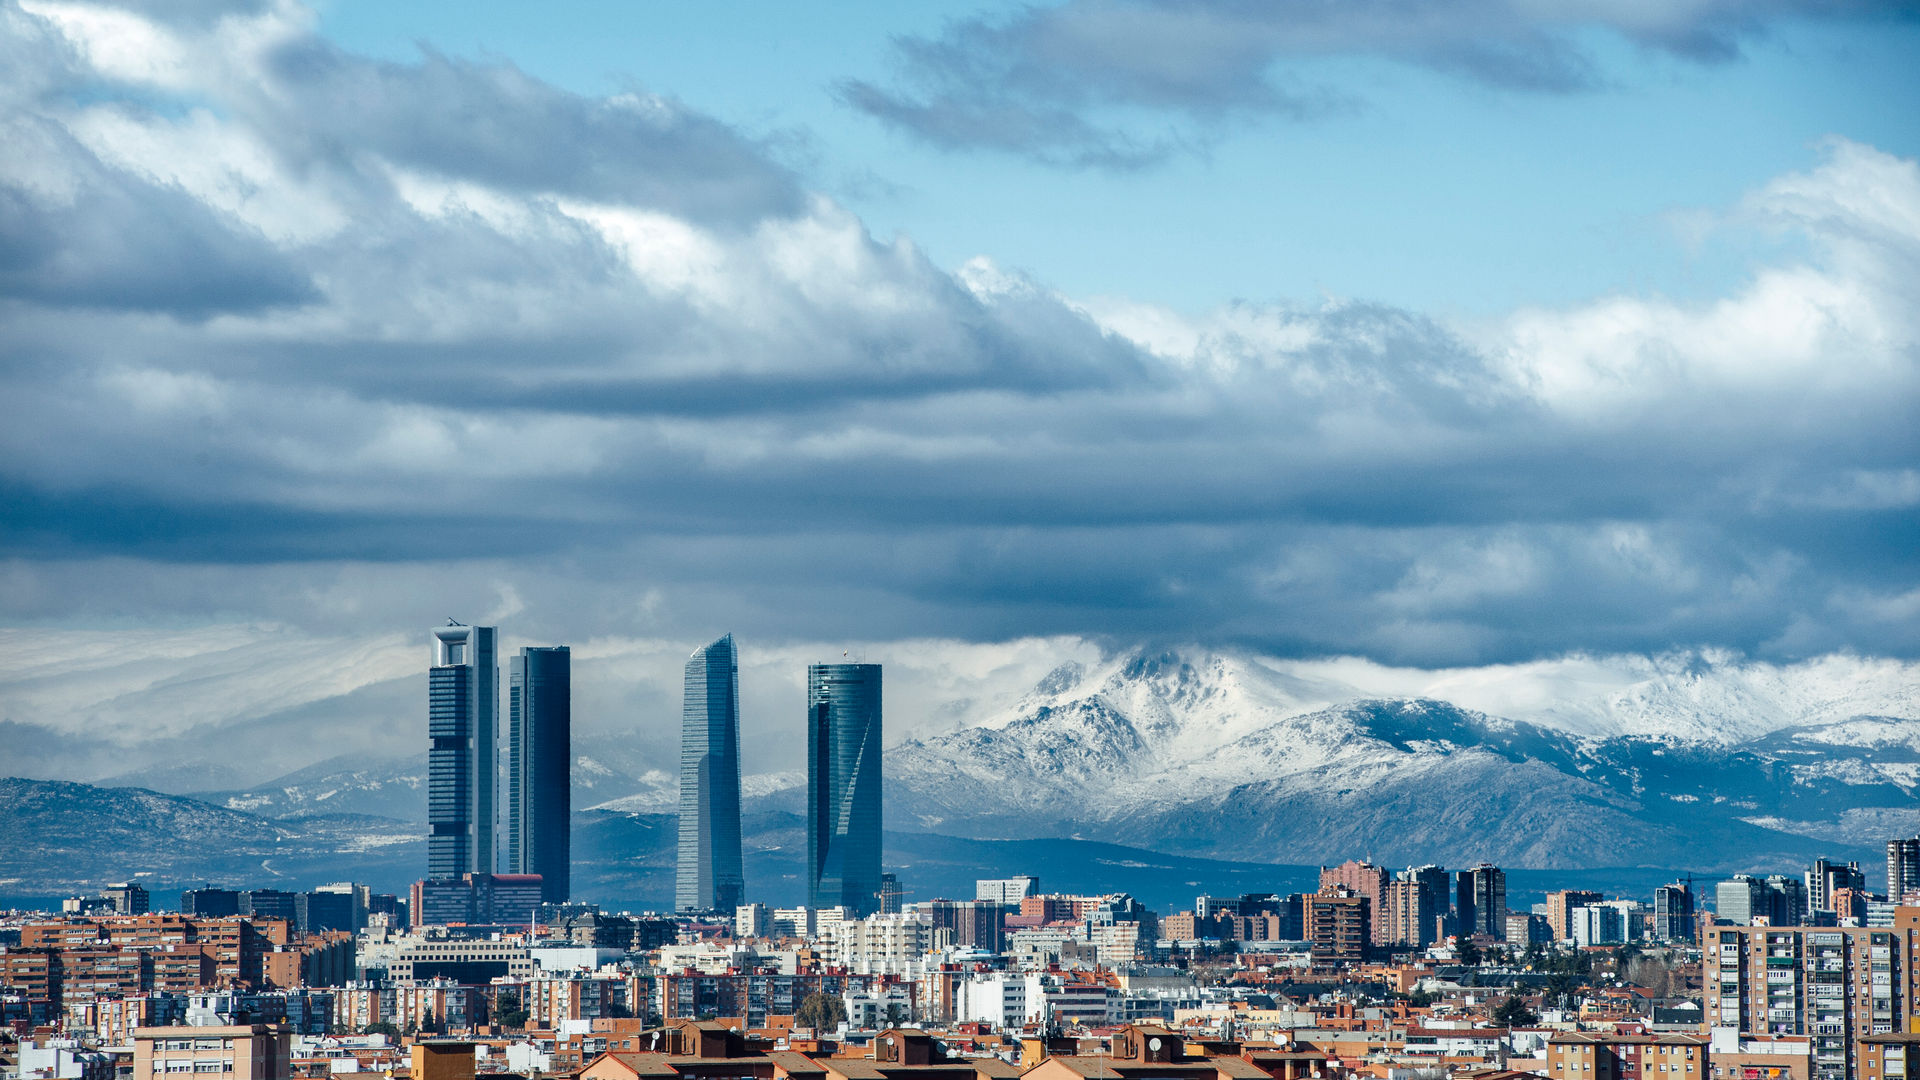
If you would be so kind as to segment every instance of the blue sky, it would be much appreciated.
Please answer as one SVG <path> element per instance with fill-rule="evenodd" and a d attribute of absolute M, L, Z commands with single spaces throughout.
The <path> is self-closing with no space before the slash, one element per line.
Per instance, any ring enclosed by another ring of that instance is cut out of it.
<path fill-rule="evenodd" d="M 1168 641 L 1449 671 L 1582 657 L 1915 658 L 1920 635 L 1920 22 L 1911 3 L 1699 0 L 1269 3 L 1072 0 L 1036 5 L 467 5 L 247 0 L 0 0 L 0 627 L 44 636 L 0 662 L 0 736 L 44 749 L 42 772 L 80 775 L 168 730 L 203 678 L 251 679 L 249 714 L 204 724 L 209 739 L 275 708 L 367 720 L 384 710 L 354 695 L 424 657 L 425 628 L 449 617 L 500 624 L 509 641 L 567 642 L 665 665 L 606 715 L 669 709 L 673 657 L 730 629 L 744 650 L 921 652 L 928 687 L 957 686 L 927 651 L 985 670 L 1039 638 L 1070 651 Z M 386 666 L 325 679 L 239 659 L 311 648 Z M 101 654 L 145 657 L 112 702 L 92 699 Z M 123 718 L 105 748 L 81 732 L 108 711 Z"/>
<path fill-rule="evenodd" d="M 1820 140 L 1837 133 L 1909 157 L 1920 151 L 1920 23 L 1827 23 L 1785 18 L 1742 43 L 1738 58 L 1705 63 L 1657 52 L 1595 29 L 1576 34 L 1604 74 L 1605 86 L 1571 93 L 1517 94 L 1375 57 L 1336 57 L 1275 65 L 1284 74 L 1347 96 L 1339 112 L 1315 119 L 1261 118 L 1221 125 L 1201 151 L 1138 170 L 1067 169 L 935 147 L 847 106 L 834 92 L 843 79 L 887 80 L 897 35 L 935 35 L 951 20 L 1014 9 L 1012 5 L 558 3 L 554 5 L 387 4 L 334 0 L 319 7 L 322 32 L 351 49 L 404 62 L 426 47 L 469 58 L 503 58 L 554 84 L 596 96 L 637 87 L 673 96 L 757 136 L 779 141 L 811 183 L 853 208 L 882 239 L 903 232 L 946 267 L 983 254 L 1072 294 L 1145 297 L 1194 313 L 1231 300 L 1311 299 L 1326 293 L 1479 317 L 1527 304 L 1560 304 L 1612 291 L 1704 297 L 1732 288 L 1768 250 L 1766 239 L 1700 233 L 1701 221 L 1773 176 L 1814 164 Z"/>

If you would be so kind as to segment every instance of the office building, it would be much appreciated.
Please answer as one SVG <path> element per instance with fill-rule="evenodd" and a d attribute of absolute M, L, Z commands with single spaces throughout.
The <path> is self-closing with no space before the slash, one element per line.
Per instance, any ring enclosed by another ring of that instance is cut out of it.
<path fill-rule="evenodd" d="M 898 914 L 903 910 L 904 898 L 904 889 L 895 874 L 888 872 L 881 875 L 881 881 L 878 914 Z"/>
<path fill-rule="evenodd" d="M 1833 897 L 1842 888 L 1864 893 L 1866 887 L 1864 874 L 1856 861 L 1841 865 L 1822 858 L 1816 859 L 1805 873 L 1804 882 L 1807 907 L 1809 911 L 1831 912 L 1835 910 Z"/>
<path fill-rule="evenodd" d="M 1035 876 L 1014 876 L 1001 879 L 976 879 L 976 900 L 1000 903 L 1017 909 L 1026 897 L 1040 895 L 1040 879 Z"/>
<path fill-rule="evenodd" d="M 291 927 L 297 925 L 296 894 L 281 890 L 258 889 L 241 892 L 239 899 L 239 914 L 252 920 L 269 919 L 282 919 Z"/>
<path fill-rule="evenodd" d="M 1694 937 L 1694 900 L 1689 885 L 1680 881 L 1656 888 L 1654 893 L 1653 932 L 1657 940 L 1671 942 L 1691 941 Z"/>
<path fill-rule="evenodd" d="M 881 828 L 882 674 L 880 665 L 855 663 L 810 665 L 808 676 L 808 892 L 810 908 L 843 906 L 856 916 L 871 914 L 878 909 L 881 867 Z"/>
<path fill-rule="evenodd" d="M 144 887 L 130 882 L 121 882 L 108 885 L 100 894 L 101 898 L 109 902 L 114 912 L 121 914 L 146 914 L 150 909 L 150 895 Z"/>
<path fill-rule="evenodd" d="M 452 925 L 523 927 L 533 926 L 542 903 L 542 882 L 538 875 L 470 875 L 455 879 L 426 879 L 415 882 L 411 888 L 408 906 L 414 927 Z"/>
<path fill-rule="evenodd" d="M 507 839 L 507 874 L 541 876 L 544 902 L 565 903 L 570 893 L 570 648 L 558 647 L 524 647 L 509 661 Z"/>
<path fill-rule="evenodd" d="M 495 797 L 497 761 L 498 664 L 495 628 L 450 623 L 433 631 L 433 664 L 429 672 L 428 877 L 450 881 L 468 874 L 491 874 L 495 865 Z"/>
<path fill-rule="evenodd" d="M 1768 912 L 1771 923 L 1777 926 L 1797 926 L 1808 922 L 1807 886 L 1801 878 L 1784 875 L 1770 875 L 1765 880 L 1768 896 Z"/>
<path fill-rule="evenodd" d="M 180 911 L 184 916 L 205 918 L 230 917 L 239 914 L 240 893 L 236 890 L 206 887 L 199 889 L 185 891 L 181 894 Z"/>
<path fill-rule="evenodd" d="M 294 926 L 300 933 L 317 933 L 325 931 L 344 931 L 350 933 L 357 931 L 355 896 L 350 892 L 315 891 L 294 894 Z"/>
<path fill-rule="evenodd" d="M 906 913 L 917 915 L 929 923 L 935 931 L 948 931 L 947 944 L 980 949 L 990 953 L 997 953 L 1003 950 L 1003 905 L 989 901 L 958 901 L 938 899 L 912 904 Z"/>
<path fill-rule="evenodd" d="M 1886 899 L 1897 903 L 1902 900 L 1907 892 L 1920 888 L 1920 838 L 1890 839 L 1887 844 L 1887 870 Z"/>
<path fill-rule="evenodd" d="M 1756 916 L 1771 916 L 1771 902 L 1764 883 L 1746 874 L 1735 874 L 1730 879 L 1717 883 L 1715 889 L 1715 911 L 1716 921 L 1739 926 L 1751 925 Z"/>
<path fill-rule="evenodd" d="M 1490 864 L 1483 863 L 1459 872 L 1456 877 L 1455 910 L 1459 935 L 1464 936 L 1482 935 L 1498 940 L 1504 940 L 1506 925 L 1506 884 L 1504 871 Z"/>
<path fill-rule="evenodd" d="M 685 667 L 680 770 L 679 835 L 675 907 L 681 911 L 732 911 L 744 902 L 744 880 L 741 849 L 738 666 L 734 643 L 730 633 L 693 653 Z"/>

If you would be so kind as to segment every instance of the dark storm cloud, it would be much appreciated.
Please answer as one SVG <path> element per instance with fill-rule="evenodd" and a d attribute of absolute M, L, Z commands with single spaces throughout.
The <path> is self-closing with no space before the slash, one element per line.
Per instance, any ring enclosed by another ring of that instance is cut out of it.
<path fill-rule="evenodd" d="M 1471 334 L 1415 313 L 1363 302 L 1234 305 L 1198 319 L 1129 308 L 1089 309 L 982 261 L 948 274 L 907 242 L 879 243 L 845 210 L 805 193 L 753 143 L 669 101 L 579 99 L 501 65 L 376 63 L 338 52 L 270 12 L 256 15 L 251 54 L 182 19 L 148 52 L 184 57 L 162 76 L 67 71 L 72 54 L 13 46 L 48 24 L 9 8 L 0 91 L 15 130 L 45 132 L 0 163 L 0 233 L 15 267 L 1 335 L 0 614 L 15 621 L 261 618 L 347 635 L 503 605 L 519 626 L 563 640 L 634 632 L 877 639 L 929 635 L 999 640 L 1035 633 L 1239 640 L 1284 652 L 1355 652 L 1395 661 L 1470 663 L 1566 652 L 1718 644 L 1762 654 L 1917 651 L 1915 283 L 1920 169 L 1866 147 L 1835 143 L 1821 168 L 1756 194 L 1744 214 L 1807 237 L 1810 262 L 1763 272 L 1741 293 L 1695 309 L 1636 299 L 1525 313 Z M 1286 107 L 1235 81 L 1264 64 L 1255 48 L 1226 75 L 1188 70 L 1194 42 L 1174 39 L 1151 101 L 1171 107 L 1211 93 L 1225 110 Z"/>
<path fill-rule="evenodd" d="M 1385 0 L 1072 0 L 1058 5 L 1022 7 L 1009 16 L 955 20 L 938 36 L 896 38 L 894 84 L 849 79 L 836 88 L 844 103 L 941 147 L 998 150 L 1054 165 L 1136 168 L 1209 141 L 1223 122 L 1253 116 L 1312 117 L 1355 104 L 1330 89 L 1302 81 L 1288 65 L 1328 57 L 1380 57 L 1519 92 L 1568 93 L 1599 89 L 1608 78 L 1577 38 L 1583 30 L 1606 29 L 1644 47 L 1705 64 L 1730 60 L 1774 21 L 1785 18 L 1911 18 L 1920 6 L 1907 2 L 1784 0 L 1756 4 L 1727 0 L 1608 6 L 1574 2 L 1537 4 L 1490 0 L 1435 5 Z"/>

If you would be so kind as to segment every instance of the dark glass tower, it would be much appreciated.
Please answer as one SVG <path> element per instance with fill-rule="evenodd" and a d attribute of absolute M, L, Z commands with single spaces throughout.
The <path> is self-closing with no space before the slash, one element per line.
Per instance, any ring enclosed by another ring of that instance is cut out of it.
<path fill-rule="evenodd" d="M 679 812 L 679 836 L 675 907 L 682 911 L 718 910 L 729 914 L 745 901 L 741 846 L 738 665 L 733 640 L 729 634 L 694 652 L 685 666 Z"/>
<path fill-rule="evenodd" d="M 1457 873 L 1455 907 L 1459 933 L 1463 936 L 1478 934 L 1505 941 L 1506 883 L 1504 871 L 1490 864 L 1483 863 Z"/>
<path fill-rule="evenodd" d="M 879 908 L 881 887 L 881 805 L 882 691 L 880 664 L 814 664 L 809 667 L 808 839 L 809 907 L 844 906 L 857 917 L 873 913 Z"/>
<path fill-rule="evenodd" d="M 543 902 L 562 903 L 569 898 L 570 842 L 570 649 L 563 647 L 524 647 L 510 660 L 508 738 L 507 873 L 541 875 Z"/>
<path fill-rule="evenodd" d="M 429 673 L 429 878 L 456 878 L 469 873 L 491 874 L 494 870 L 498 675 L 495 628 L 451 624 L 434 629 L 434 662 Z"/>

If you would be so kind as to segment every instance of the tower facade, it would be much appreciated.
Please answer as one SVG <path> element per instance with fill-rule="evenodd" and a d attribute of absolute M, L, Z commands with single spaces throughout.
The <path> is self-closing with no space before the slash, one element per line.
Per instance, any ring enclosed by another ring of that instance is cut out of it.
<path fill-rule="evenodd" d="M 1467 936 L 1478 934 L 1502 941 L 1506 939 L 1506 883 L 1504 871 L 1490 864 L 1483 863 L 1457 873 L 1456 884 L 1455 909 L 1460 935 Z"/>
<path fill-rule="evenodd" d="M 1887 874 L 1886 899 L 1899 904 L 1907 892 L 1920 887 L 1920 838 L 1898 838 L 1887 841 Z"/>
<path fill-rule="evenodd" d="M 429 768 L 428 801 L 430 879 L 456 878 L 469 873 L 492 874 L 495 862 L 495 800 L 497 757 L 498 672 L 495 628 L 450 624 L 433 630 L 433 662 L 429 672 Z"/>
<path fill-rule="evenodd" d="M 560 647 L 525 647 L 510 659 L 508 719 L 507 873 L 541 876 L 541 900 L 548 903 L 564 903 L 570 896 L 570 648 Z"/>
<path fill-rule="evenodd" d="M 679 835 L 675 907 L 680 911 L 732 910 L 745 903 L 741 847 L 738 666 L 734 642 L 729 634 L 694 652 L 685 666 L 680 785 Z"/>
<path fill-rule="evenodd" d="M 808 681 L 808 887 L 810 908 L 842 906 L 862 917 L 879 909 L 881 886 L 881 813 L 882 685 L 880 664 L 811 664 Z"/>

